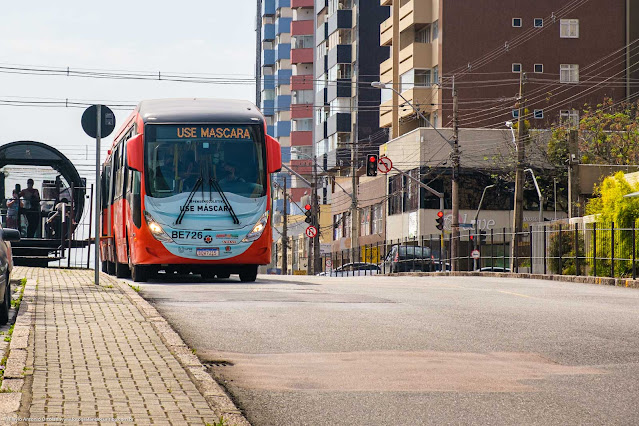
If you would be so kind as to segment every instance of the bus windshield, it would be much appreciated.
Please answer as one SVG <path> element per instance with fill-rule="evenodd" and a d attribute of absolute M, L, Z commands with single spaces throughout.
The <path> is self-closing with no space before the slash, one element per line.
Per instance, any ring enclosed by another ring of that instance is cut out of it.
<path fill-rule="evenodd" d="M 257 125 L 174 125 L 149 125 L 145 127 L 146 184 L 147 196 L 158 198 L 168 197 L 182 193 L 190 193 L 201 178 L 202 183 L 200 187 L 205 192 L 218 192 L 213 182 L 217 183 L 224 192 L 251 198 L 263 197 L 266 193 L 265 149 L 261 128 Z"/>

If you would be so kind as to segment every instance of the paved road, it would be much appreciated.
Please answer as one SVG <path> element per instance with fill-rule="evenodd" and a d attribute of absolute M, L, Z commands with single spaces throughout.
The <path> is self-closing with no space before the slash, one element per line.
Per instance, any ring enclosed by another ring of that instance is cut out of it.
<path fill-rule="evenodd" d="M 255 284 L 241 284 L 235 279 L 188 283 L 175 279 L 143 284 L 141 294 L 151 301 L 202 359 L 214 362 L 213 373 L 226 382 L 228 389 L 254 425 L 301 425 L 538 424 L 638 424 L 639 416 L 639 290 L 533 280 L 443 277 L 261 277 Z"/>

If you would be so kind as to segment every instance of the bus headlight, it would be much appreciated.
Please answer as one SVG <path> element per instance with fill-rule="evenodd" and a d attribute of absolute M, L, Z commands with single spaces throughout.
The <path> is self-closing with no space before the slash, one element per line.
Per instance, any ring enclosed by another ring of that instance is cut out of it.
<path fill-rule="evenodd" d="M 174 243 L 173 239 L 166 233 L 158 222 L 145 210 L 144 215 L 148 227 L 150 231 L 154 238 L 155 238 L 159 241 L 167 243 Z"/>
<path fill-rule="evenodd" d="M 262 234 L 266 227 L 268 220 L 269 214 L 268 209 L 261 217 L 250 232 L 246 236 L 241 242 L 251 242 L 257 240 Z"/>

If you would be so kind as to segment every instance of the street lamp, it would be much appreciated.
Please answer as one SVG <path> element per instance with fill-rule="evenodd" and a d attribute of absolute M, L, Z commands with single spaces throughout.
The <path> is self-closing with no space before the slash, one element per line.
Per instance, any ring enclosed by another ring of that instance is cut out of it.
<path fill-rule="evenodd" d="M 417 108 L 409 101 L 397 90 L 391 85 L 378 81 L 373 81 L 370 86 L 380 89 L 390 89 L 412 108 L 414 112 L 436 131 L 438 135 L 450 145 L 452 149 L 451 157 L 453 165 L 452 184 L 452 235 L 450 251 L 451 251 L 451 262 L 453 271 L 457 270 L 457 262 L 459 238 L 459 199 L 458 182 L 460 171 L 460 155 L 458 145 L 457 129 L 456 120 L 454 120 L 453 135 L 453 142 L 447 138 L 423 115 L 421 111 Z M 453 99 L 454 103 L 453 110 L 455 118 L 457 113 L 457 98 L 453 80 Z M 443 192 L 439 202 L 443 205 Z"/>
<path fill-rule="evenodd" d="M 495 183 L 490 185 L 486 186 L 483 191 L 477 211 L 475 217 L 474 221 L 475 223 L 475 238 L 478 238 L 479 231 L 478 228 L 478 216 L 482 206 L 486 191 L 490 188 L 496 187 Z M 476 270 L 477 268 L 477 260 L 473 258 L 473 264 L 474 262 L 473 269 Z"/>
<path fill-rule="evenodd" d="M 525 172 L 529 172 L 531 175 L 533 179 L 536 190 L 538 194 L 539 202 L 539 222 L 543 221 L 542 211 L 543 205 L 543 198 L 539 188 L 537 180 L 534 174 L 534 171 L 530 168 L 528 168 L 523 171 Z"/>

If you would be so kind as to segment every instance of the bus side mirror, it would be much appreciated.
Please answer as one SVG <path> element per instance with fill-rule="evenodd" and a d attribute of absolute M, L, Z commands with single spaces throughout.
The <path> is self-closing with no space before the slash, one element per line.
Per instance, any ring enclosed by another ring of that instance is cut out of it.
<path fill-rule="evenodd" d="M 144 152 L 142 140 L 142 135 L 136 135 L 127 141 L 126 145 L 127 147 L 127 166 L 131 169 L 142 172 L 144 168 Z"/>
<path fill-rule="evenodd" d="M 279 142 L 270 136 L 266 135 L 267 161 L 267 169 L 268 173 L 273 173 L 280 172 L 282 168 L 282 163 L 281 148 Z"/>

